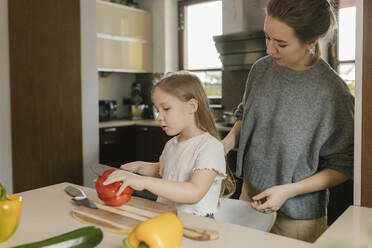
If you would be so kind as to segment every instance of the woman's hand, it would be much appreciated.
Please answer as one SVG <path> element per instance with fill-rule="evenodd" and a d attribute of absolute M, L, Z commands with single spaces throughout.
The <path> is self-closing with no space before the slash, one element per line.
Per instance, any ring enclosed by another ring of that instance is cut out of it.
<path fill-rule="evenodd" d="M 286 184 L 284 185 L 276 186 L 269 188 L 264 191 L 253 197 L 252 198 L 251 206 L 257 210 L 259 211 L 266 212 L 271 212 L 278 211 L 284 203 L 285 201 L 294 196 L 292 188 L 292 184 Z"/>
<path fill-rule="evenodd" d="M 237 146 L 239 138 L 242 125 L 242 120 L 238 120 L 234 125 L 233 127 L 223 140 L 221 141 L 223 145 L 224 149 L 224 151 L 225 157 L 229 152 L 231 150 Z"/>
<path fill-rule="evenodd" d="M 140 190 L 138 191 L 144 190 L 145 186 L 145 177 L 131 173 L 127 171 L 123 170 L 117 170 L 110 174 L 110 175 L 103 183 L 103 185 L 107 185 L 115 182 L 122 181 L 123 181 L 123 183 L 117 193 L 117 195 L 120 195 L 128 185 L 129 186 L 131 187 L 135 190 Z"/>
<path fill-rule="evenodd" d="M 224 150 L 224 155 L 226 156 L 229 152 L 231 150 L 234 148 L 234 142 L 231 138 L 230 140 L 229 137 L 226 137 L 225 139 L 220 142 L 223 144 Z"/>

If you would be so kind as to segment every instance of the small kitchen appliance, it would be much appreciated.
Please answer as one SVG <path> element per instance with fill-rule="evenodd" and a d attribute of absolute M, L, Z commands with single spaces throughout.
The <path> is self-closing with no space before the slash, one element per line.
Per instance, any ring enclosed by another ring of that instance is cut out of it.
<path fill-rule="evenodd" d="M 116 100 L 99 100 L 99 121 L 101 122 L 113 120 L 117 119 L 117 104 Z"/>
<path fill-rule="evenodd" d="M 129 98 L 123 98 L 122 102 L 123 104 L 123 118 L 126 119 L 131 119 L 132 115 L 131 104 L 132 106 L 132 100 Z"/>

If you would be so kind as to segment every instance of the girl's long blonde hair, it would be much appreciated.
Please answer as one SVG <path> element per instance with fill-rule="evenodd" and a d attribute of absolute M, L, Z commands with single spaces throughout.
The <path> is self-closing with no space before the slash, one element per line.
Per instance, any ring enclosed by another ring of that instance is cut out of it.
<path fill-rule="evenodd" d="M 154 86 L 152 90 L 153 91 L 158 88 L 170 94 L 175 96 L 182 101 L 186 102 L 192 99 L 197 100 L 198 104 L 198 108 L 195 114 L 195 118 L 196 126 L 200 129 L 204 131 L 209 133 L 217 139 L 220 140 L 220 137 L 216 128 L 213 117 L 212 113 L 209 107 L 209 102 L 201 82 L 199 78 L 195 75 L 185 71 L 170 74 L 163 78 L 156 84 Z M 230 169 L 226 163 L 226 168 L 227 176 L 222 183 L 221 192 L 220 196 L 227 197 L 231 196 L 235 191 L 235 182 L 232 178 L 232 173 Z"/>

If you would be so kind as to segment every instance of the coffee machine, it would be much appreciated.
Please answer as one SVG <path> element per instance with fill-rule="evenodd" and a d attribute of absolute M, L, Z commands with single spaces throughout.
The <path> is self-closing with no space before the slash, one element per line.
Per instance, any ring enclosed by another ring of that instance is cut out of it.
<path fill-rule="evenodd" d="M 143 104 L 142 87 L 140 83 L 139 82 L 135 82 L 132 84 L 131 93 L 131 99 L 132 103 L 131 108 L 132 119 L 137 119 L 135 120 L 141 119 L 144 117 L 142 115 L 145 108 L 145 105 Z"/>

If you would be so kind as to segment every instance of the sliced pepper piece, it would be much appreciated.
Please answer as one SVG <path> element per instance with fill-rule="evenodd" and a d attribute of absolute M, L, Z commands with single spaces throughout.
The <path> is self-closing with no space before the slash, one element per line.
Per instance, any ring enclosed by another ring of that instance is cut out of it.
<path fill-rule="evenodd" d="M 183 232 L 183 225 L 181 221 L 175 214 L 171 213 L 164 213 L 155 217 L 142 222 L 129 234 L 128 239 L 129 248 L 133 247 L 134 248 L 139 248 L 145 243 L 150 248 L 177 248 L 181 247 Z"/>
<path fill-rule="evenodd" d="M 8 195 L 4 186 L 0 183 L 0 242 L 5 241 L 11 237 L 16 230 L 18 226 L 20 219 L 22 210 L 22 206 L 23 202 L 22 197 L 18 195 Z"/>

